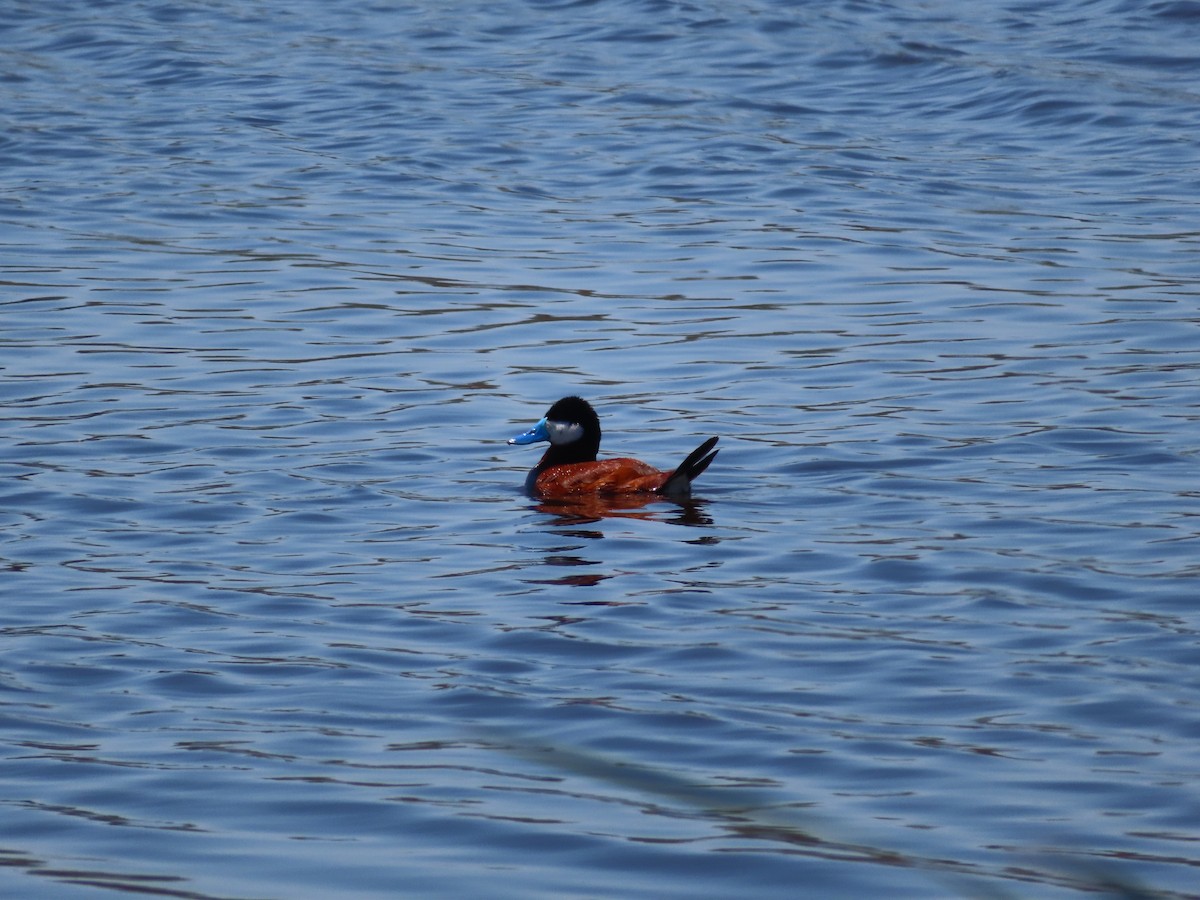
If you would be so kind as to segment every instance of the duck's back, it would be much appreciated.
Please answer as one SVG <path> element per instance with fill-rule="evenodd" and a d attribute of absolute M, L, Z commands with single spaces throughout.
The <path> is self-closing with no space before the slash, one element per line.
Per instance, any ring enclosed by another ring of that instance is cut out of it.
<path fill-rule="evenodd" d="M 535 473 L 529 488 L 532 493 L 543 498 L 564 497 L 585 494 L 603 494 L 614 495 L 657 491 L 670 475 L 640 461 L 628 457 L 552 466 Z"/>

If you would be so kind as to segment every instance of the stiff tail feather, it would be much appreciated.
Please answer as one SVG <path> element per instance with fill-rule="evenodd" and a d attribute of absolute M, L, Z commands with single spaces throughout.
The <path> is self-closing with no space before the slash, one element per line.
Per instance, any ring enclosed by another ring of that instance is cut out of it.
<path fill-rule="evenodd" d="M 685 497 L 689 495 L 691 482 L 706 470 L 719 451 L 712 449 L 718 441 L 716 436 L 709 438 L 687 456 L 684 460 L 666 480 L 658 491 L 664 495 L 676 497 Z"/>

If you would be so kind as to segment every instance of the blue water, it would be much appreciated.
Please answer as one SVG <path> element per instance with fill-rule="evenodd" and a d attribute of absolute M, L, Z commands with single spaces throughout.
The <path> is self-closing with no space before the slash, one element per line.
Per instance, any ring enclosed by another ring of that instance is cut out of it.
<path fill-rule="evenodd" d="M 1087 897 L 1144 888 L 1164 897 L 1200 897 L 1200 492 L 1200 2 L 770 2 L 149 2 L 9 3 L 0 27 L 0 895 L 15 897 L 325 898 L 330 897 Z M 504 445 L 564 393 L 583 393 L 601 410 L 607 450 L 669 467 L 710 433 L 723 447 L 692 503 L 577 509 L 542 508 L 519 491 L 537 451 Z"/>

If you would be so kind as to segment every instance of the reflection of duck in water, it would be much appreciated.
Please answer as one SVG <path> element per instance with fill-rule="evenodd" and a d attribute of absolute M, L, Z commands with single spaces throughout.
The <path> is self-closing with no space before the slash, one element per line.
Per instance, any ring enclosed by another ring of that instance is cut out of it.
<path fill-rule="evenodd" d="M 588 402 L 573 395 L 557 401 L 533 428 L 509 440 L 508 444 L 527 444 L 548 441 L 550 446 L 537 465 L 529 472 L 525 484 L 526 492 L 539 499 L 575 498 L 589 496 L 640 495 L 657 495 L 673 499 L 687 498 L 690 494 L 691 482 L 709 466 L 718 451 L 712 450 L 718 439 L 713 436 L 701 444 L 673 471 L 661 471 L 632 458 L 596 460 L 601 438 L 601 431 L 598 416 Z"/>

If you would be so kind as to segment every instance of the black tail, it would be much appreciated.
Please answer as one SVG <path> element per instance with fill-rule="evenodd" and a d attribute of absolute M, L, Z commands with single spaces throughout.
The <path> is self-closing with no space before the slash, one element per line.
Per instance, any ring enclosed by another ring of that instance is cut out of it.
<path fill-rule="evenodd" d="M 716 436 L 709 438 L 692 452 L 685 459 L 667 479 L 659 490 L 662 494 L 673 497 L 687 497 L 690 493 L 690 483 L 706 470 L 719 451 L 712 449 L 718 441 Z"/>

